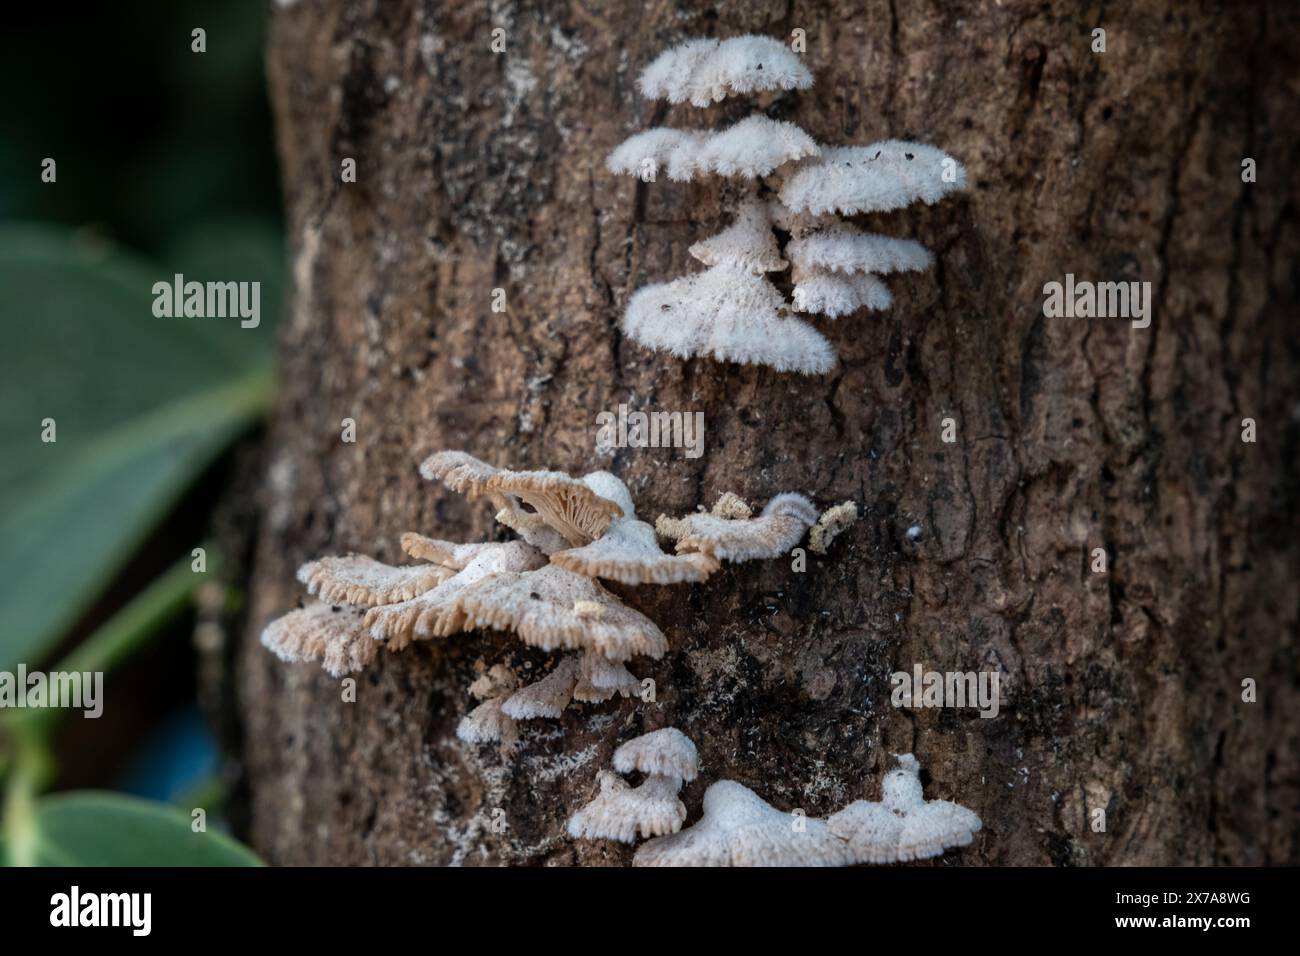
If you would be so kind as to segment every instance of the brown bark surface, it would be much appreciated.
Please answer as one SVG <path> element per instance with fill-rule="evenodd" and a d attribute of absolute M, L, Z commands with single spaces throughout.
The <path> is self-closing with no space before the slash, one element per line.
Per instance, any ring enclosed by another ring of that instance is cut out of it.
<path fill-rule="evenodd" d="M 283 394 L 273 432 L 255 578 L 237 674 L 255 847 L 276 863 L 445 864 L 628 863 L 632 851 L 615 844 L 573 844 L 563 829 L 622 740 L 670 724 L 699 743 L 703 775 L 683 792 L 693 822 L 708 782 L 735 778 L 780 807 L 825 815 L 857 797 L 875 798 L 891 752 L 915 751 L 930 795 L 964 802 L 985 820 L 975 844 L 942 864 L 1295 863 L 1300 749 L 1297 739 L 1297 282 L 1297 16 L 1280 4 L 885 2 L 420 3 L 413 0 L 307 0 L 274 12 L 268 64 L 286 187 L 296 293 L 284 325 Z M 616 701 L 528 725 L 514 760 L 454 738 L 477 660 L 538 669 L 551 659 L 499 631 L 419 644 L 360 675 L 354 704 L 315 666 L 281 666 L 256 641 L 261 625 L 296 602 L 296 565 L 317 554 L 362 551 L 398 563 L 403 530 L 476 541 L 497 533 L 489 512 L 419 478 L 416 463 L 439 448 L 463 449 L 502 466 L 616 471 L 646 517 L 686 512 L 728 490 L 760 503 L 781 490 L 805 491 L 822 507 L 854 499 L 864 517 L 801 574 L 786 560 L 727 566 L 703 586 L 614 588 L 661 625 L 673 646 L 665 659 L 632 667 L 657 682 L 657 702 Z M 933 249 L 935 269 L 892 281 L 894 309 L 818 323 L 842 356 L 832 375 L 811 378 L 648 353 L 619 336 L 621 308 L 637 287 L 696 270 L 686 247 L 724 226 L 736 184 L 642 184 L 607 173 L 603 157 L 628 134 L 652 125 L 719 126 L 755 108 L 747 97 L 704 111 L 647 102 L 635 90 L 636 73 L 664 48 L 690 35 L 805 32 L 814 90 L 775 97 L 768 111 L 832 145 L 904 136 L 938 144 L 968 166 L 967 195 L 867 221 Z M 1003 710 L 987 721 L 970 710 L 895 710 L 888 675 L 920 663 L 933 670 L 1003 670 Z M 624 402 L 634 408 L 705 412 L 705 456 L 648 448 L 597 456 L 595 416 Z M 1044 319 L 1042 285 L 1069 272 L 1088 279 L 1151 281 L 1155 319 L 1145 331 L 1119 319 Z M 358 183 L 339 183 L 343 158 L 357 160 Z M 1242 679 L 1258 681 L 1258 703 L 1241 702 Z M 1242 183 L 1242 158 L 1257 160 L 1258 183 Z M 1092 27 L 1107 29 L 1107 52 L 1090 50 Z M 1089 569 L 1096 547 L 1109 553 L 1108 574 Z M 340 442 L 342 419 L 357 421 L 357 443 Z M 1106 809 L 1106 832 L 1092 832 L 1088 810 Z M 1258 443 L 1241 442 L 1244 417 L 1257 421 Z M 495 26 L 506 29 L 507 52 L 489 50 Z M 491 311 L 492 289 L 506 289 L 507 312 Z M 957 442 L 941 441 L 943 419 L 956 420 Z"/>

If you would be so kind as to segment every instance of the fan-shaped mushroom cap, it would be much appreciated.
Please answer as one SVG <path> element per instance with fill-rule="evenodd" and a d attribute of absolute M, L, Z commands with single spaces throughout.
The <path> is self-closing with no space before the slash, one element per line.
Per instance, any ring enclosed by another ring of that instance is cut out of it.
<path fill-rule="evenodd" d="M 798 239 L 794 239 L 787 245 L 786 252 L 794 264 L 804 270 L 823 270 L 848 273 L 889 273 L 903 271 L 922 271 L 932 266 L 933 258 L 926 248 L 915 241 L 865 233 L 847 223 L 827 228 Z"/>
<path fill-rule="evenodd" d="M 897 210 L 919 200 L 931 205 L 952 192 L 965 189 L 966 170 L 941 150 L 929 145 L 897 140 L 886 140 L 864 147 L 833 147 L 823 150 L 819 161 L 802 167 L 787 179 L 780 192 L 781 203 L 793 210 L 817 213 L 837 212 L 848 215 L 864 212 Z"/>
<path fill-rule="evenodd" d="M 814 818 L 799 818 L 772 807 L 743 785 L 723 779 L 710 786 L 703 798 L 703 815 L 698 822 L 676 834 L 655 838 L 642 845 L 633 859 L 636 866 L 837 866 L 852 863 L 852 857 L 847 845 L 831 833 L 825 822 Z"/>
<path fill-rule="evenodd" d="M 473 499 L 488 493 L 486 485 L 500 470 L 462 451 L 442 451 L 429 456 L 419 467 L 420 474 L 428 480 L 441 482 L 449 489 Z"/>
<path fill-rule="evenodd" d="M 598 703 L 608 700 L 617 693 L 626 698 L 640 689 L 640 681 L 620 662 L 612 661 L 595 651 L 586 651 L 582 656 L 580 667 L 580 678 L 573 692 L 574 699 L 586 703 Z"/>
<path fill-rule="evenodd" d="M 612 763 L 616 770 L 626 775 L 635 771 L 685 782 L 694 780 L 698 771 L 698 759 L 696 745 L 684 734 L 675 728 L 668 727 L 642 735 L 623 744 L 614 752 Z"/>
<path fill-rule="evenodd" d="M 579 658 L 575 655 L 564 657 L 546 677 L 515 692 L 506 699 L 503 706 L 504 713 L 515 720 L 542 718 L 559 718 L 572 699 L 574 689 L 579 677 Z"/>
<path fill-rule="evenodd" d="M 732 225 L 709 239 L 702 240 L 690 246 L 689 253 L 707 266 L 728 265 L 758 274 L 783 271 L 789 264 L 782 258 L 768 213 L 766 203 L 751 199 L 740 208 Z"/>
<path fill-rule="evenodd" d="M 307 607 L 289 612 L 268 624 L 261 634 L 261 643 L 282 661 L 293 662 L 320 660 L 326 672 L 335 677 L 361 670 L 373 662 L 380 645 L 371 638 L 363 624 L 361 612 L 351 608 L 334 607 L 328 604 L 313 604 Z"/>
<path fill-rule="evenodd" d="M 806 530 L 817 520 L 818 514 L 811 502 L 804 496 L 794 493 L 783 493 L 771 499 L 757 518 L 730 520 L 703 513 L 692 514 L 679 519 L 659 518 L 656 529 L 666 537 L 677 539 L 678 552 L 702 551 L 721 559 L 735 562 L 781 556 L 798 544 Z"/>
<path fill-rule="evenodd" d="M 767 365 L 781 371 L 821 374 L 834 367 L 836 359 L 830 343 L 809 325 L 791 316 L 779 292 L 765 279 L 733 266 L 714 266 L 705 272 L 641 288 L 629 299 L 622 325 L 629 338 L 648 348 L 670 352 L 678 357 L 709 356 L 720 361 Z"/>
<path fill-rule="evenodd" d="M 707 138 L 707 134 L 694 131 L 669 128 L 654 128 L 632 135 L 612 151 L 606 162 L 607 168 L 613 173 L 621 175 L 634 175 L 650 180 L 655 180 L 663 169 L 671 180 L 680 182 L 692 180 L 697 169 L 697 158 L 699 150 Z"/>
<path fill-rule="evenodd" d="M 639 833 L 642 838 L 678 832 L 686 817 L 686 808 L 677 797 L 678 784 L 666 778 L 651 776 L 636 788 L 631 788 L 622 778 L 605 771 L 599 773 L 600 794 L 573 815 L 568 822 L 568 832 L 574 839 L 609 839 L 627 843 L 635 842 Z"/>
<path fill-rule="evenodd" d="M 830 544 L 837 536 L 856 522 L 858 515 L 856 504 L 852 501 L 847 501 L 824 511 L 811 529 L 809 535 L 809 549 L 815 553 L 825 554 Z"/>
<path fill-rule="evenodd" d="M 297 572 L 298 580 L 307 587 L 308 593 L 319 596 L 322 601 L 360 606 L 372 606 L 404 601 L 435 587 L 454 573 L 450 568 L 427 564 L 404 567 L 390 566 L 363 555 L 351 555 L 320 558 L 302 565 Z"/>
<path fill-rule="evenodd" d="M 473 709 L 459 722 L 456 733 L 459 739 L 469 744 L 481 744 L 495 742 L 511 745 L 518 739 L 518 730 L 514 720 L 505 713 L 503 707 L 505 697 L 495 697 L 484 702 Z"/>
<path fill-rule="evenodd" d="M 527 573 L 502 573 L 483 579 L 461 597 L 460 604 L 471 626 L 513 630 L 527 643 L 547 651 L 562 647 L 594 650 L 613 660 L 624 661 L 639 654 L 658 659 L 667 650 L 667 639 L 653 621 L 622 603 L 592 579 L 565 570 L 553 564 Z"/>
<path fill-rule="evenodd" d="M 807 89 L 813 85 L 812 75 L 794 53 L 778 40 L 764 36 L 746 35 L 722 41 L 703 39 L 688 41 L 663 53 L 642 71 L 638 84 L 642 94 L 648 98 L 664 98 L 675 104 L 689 100 L 694 106 L 705 107 L 730 95 L 777 90 Z"/>
<path fill-rule="evenodd" d="M 492 493 L 515 496 L 532 506 L 545 522 L 573 545 L 583 545 L 600 536 L 614 518 L 623 516 L 619 505 L 596 494 L 582 481 L 561 472 L 549 471 L 501 471 L 487 482 L 487 487 Z"/>
<path fill-rule="evenodd" d="M 432 562 L 446 568 L 457 570 L 463 569 L 475 558 L 498 547 L 498 542 L 464 544 L 435 539 L 413 532 L 402 533 L 400 541 L 403 551 L 409 555 L 418 559 Z"/>
<path fill-rule="evenodd" d="M 599 577 L 627 584 L 698 582 L 704 580 L 719 567 L 719 561 L 707 554 L 670 555 L 662 551 L 658 544 L 654 528 L 645 522 L 635 519 L 622 518 L 615 521 L 601 538 L 581 548 L 561 551 L 550 556 L 552 563 L 572 572 L 589 577 Z"/>
<path fill-rule="evenodd" d="M 795 273 L 795 285 L 792 292 L 792 306 L 795 312 L 824 314 L 832 318 L 853 313 L 861 308 L 878 311 L 889 308 L 893 301 L 888 288 L 875 275 L 840 275 L 820 270 L 800 270 Z"/>
<path fill-rule="evenodd" d="M 966 808 L 948 801 L 925 801 L 919 776 L 920 766 L 912 754 L 899 755 L 900 766 L 888 773 L 882 786 L 882 802 L 855 801 L 829 818 L 828 824 L 833 832 L 847 843 L 857 862 L 882 863 L 923 859 L 941 855 L 946 849 L 969 845 L 982 825 L 978 815 Z"/>
<path fill-rule="evenodd" d="M 638 86 L 643 96 L 649 99 L 667 99 L 673 103 L 681 103 L 690 97 L 689 78 L 700 63 L 718 49 L 719 40 L 703 38 L 686 41 L 662 53 L 643 70 L 638 80 Z"/>
<path fill-rule="evenodd" d="M 444 637 L 465 629 L 466 620 L 461 605 L 465 592 L 471 585 L 494 574 L 526 571 L 541 567 L 546 560 L 533 548 L 521 541 L 489 544 L 461 570 L 435 588 L 405 602 L 373 608 L 366 614 L 365 623 L 375 637 L 388 640 L 390 649 L 399 650 L 416 638 Z"/>
<path fill-rule="evenodd" d="M 694 161 L 695 167 L 725 176 L 742 176 L 750 179 L 768 175 L 779 166 L 819 154 L 820 149 L 812 138 L 795 124 L 771 119 L 761 114 L 755 114 L 722 131 L 709 136 L 698 149 Z"/>

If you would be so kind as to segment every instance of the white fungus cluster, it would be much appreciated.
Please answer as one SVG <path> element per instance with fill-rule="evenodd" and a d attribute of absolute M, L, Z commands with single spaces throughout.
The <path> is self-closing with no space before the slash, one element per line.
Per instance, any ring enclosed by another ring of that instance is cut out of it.
<path fill-rule="evenodd" d="M 671 727 L 630 741 L 615 752 L 614 768 L 625 774 L 638 769 L 648 777 L 635 789 L 616 776 L 601 773 L 599 795 L 570 819 L 569 832 L 574 838 L 619 840 L 627 843 L 653 836 L 634 855 L 635 866 L 839 866 L 904 862 L 939 856 L 948 849 L 969 845 L 982 824 L 971 810 L 947 801 L 924 800 L 917 759 L 911 754 L 899 755 L 899 766 L 885 776 L 880 803 L 857 800 L 825 820 L 774 808 L 746 786 L 730 780 L 715 781 L 704 794 L 702 816 L 692 827 L 681 829 L 687 812 L 676 796 L 683 781 L 695 778 L 695 745 Z"/>
<path fill-rule="evenodd" d="M 401 536 L 402 550 L 422 564 L 391 566 L 362 555 L 333 556 L 307 562 L 297 577 L 321 601 L 273 620 L 262 633 L 262 643 L 285 661 L 319 661 L 335 677 L 367 667 L 381 650 L 398 651 L 412 643 L 487 628 L 511 631 L 526 644 L 547 651 L 571 651 L 543 678 L 520 688 L 514 675 L 499 664 L 477 680 L 470 691 L 481 703 L 463 719 L 457 733 L 466 742 L 512 744 L 517 736 L 515 721 L 559 717 L 571 703 L 597 703 L 634 694 L 641 682 L 625 665 L 634 657 L 661 658 L 668 648 L 667 638 L 653 621 L 624 603 L 600 583 L 600 578 L 628 585 L 702 582 L 727 561 L 777 557 L 791 550 L 818 519 L 817 510 L 802 494 L 778 494 L 757 519 L 736 513 L 734 495 L 723 495 L 727 516 L 692 515 L 665 525 L 664 537 L 677 542 L 673 554 L 661 549 L 655 527 L 637 517 L 631 495 L 621 480 L 606 471 L 575 478 L 561 472 L 501 470 L 463 452 L 436 453 L 420 465 L 421 474 L 473 499 L 490 499 L 499 522 L 515 531 L 522 540 L 462 544 L 410 532 Z"/>
<path fill-rule="evenodd" d="M 966 185 L 966 172 L 958 162 L 933 146 L 890 139 L 865 146 L 821 147 L 796 125 L 755 114 L 719 132 L 657 128 L 634 134 L 611 153 L 606 164 L 612 172 L 654 181 L 661 173 L 679 183 L 711 174 L 752 180 L 751 192 L 726 230 L 691 247 L 690 254 L 710 268 L 704 273 L 642 288 L 626 303 L 624 333 L 643 346 L 685 358 L 701 355 L 718 361 L 766 365 L 778 370 L 821 375 L 834 367 L 837 353 L 817 330 L 791 313 L 815 313 L 835 317 L 861 310 L 885 310 L 893 299 L 877 275 L 929 269 L 933 258 L 919 243 L 866 233 L 839 217 L 892 211 L 918 201 L 931 204 Z M 772 38 L 747 36 L 724 40 L 690 40 L 658 56 L 641 74 L 639 88 L 645 97 L 703 107 L 735 94 L 810 88 L 813 78 L 794 53 Z M 789 303 L 766 276 L 792 268 L 793 287 Z M 791 236 L 782 250 L 775 229 Z M 763 182 L 775 173 L 780 181 Z"/>

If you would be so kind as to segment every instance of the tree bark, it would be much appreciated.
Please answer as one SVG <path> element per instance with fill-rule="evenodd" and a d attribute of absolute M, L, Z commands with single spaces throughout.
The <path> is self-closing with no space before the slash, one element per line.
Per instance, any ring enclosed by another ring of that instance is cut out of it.
<path fill-rule="evenodd" d="M 255 847 L 273 862 L 305 864 L 627 864 L 633 851 L 615 843 L 573 843 L 563 829 L 619 743 L 645 730 L 676 725 L 700 745 L 701 778 L 682 792 L 693 822 L 710 781 L 738 779 L 776 806 L 822 816 L 861 796 L 875 800 L 892 752 L 916 752 L 929 795 L 968 804 L 985 822 L 973 845 L 942 864 L 1254 864 L 1298 860 L 1297 593 L 1297 254 L 1296 13 L 1283 5 L 1007 3 L 614 1 L 597 4 L 313 0 L 274 8 L 268 64 L 288 208 L 296 292 L 283 328 L 283 377 L 238 683 Z M 296 602 L 295 566 L 316 555 L 360 551 L 400 564 L 399 534 L 409 529 L 470 542 L 498 535 L 489 510 L 419 478 L 416 463 L 437 449 L 463 449 L 502 467 L 614 471 L 627 482 L 644 517 L 685 513 L 729 490 L 757 504 L 786 489 L 807 492 L 821 508 L 853 499 L 863 518 L 800 574 L 789 559 L 729 566 L 700 586 L 614 588 L 669 635 L 669 655 L 631 668 L 657 681 L 657 702 L 614 701 L 527 725 L 515 759 L 455 739 L 477 661 L 541 669 L 551 658 L 498 631 L 423 642 L 359 675 L 355 704 L 318 668 L 280 665 L 256 641 L 261 626 Z M 934 250 L 933 270 L 892 282 L 891 311 L 817 322 L 842 356 L 832 375 L 811 378 L 649 353 L 619 336 L 621 309 L 638 286 L 695 271 L 686 247 L 725 226 L 738 183 L 646 184 L 610 175 L 603 159 L 627 134 L 656 125 L 718 127 L 756 108 L 745 96 L 703 111 L 644 101 L 634 78 L 657 53 L 686 37 L 760 33 L 781 38 L 805 29 L 813 90 L 777 96 L 768 114 L 797 122 L 823 144 L 865 143 L 890 136 L 934 142 L 968 166 L 966 195 L 869 221 Z M 705 412 L 704 457 L 664 448 L 595 452 L 596 414 L 619 406 Z M 890 674 L 919 664 L 936 671 L 1001 670 L 1001 713 L 892 707 Z M 1154 320 L 1044 318 L 1043 283 L 1078 278 L 1152 282 Z M 339 181 L 343 159 L 356 159 L 357 183 Z M 356 420 L 356 443 L 340 441 L 342 419 Z M 1258 182 L 1242 182 L 1242 159 L 1256 160 Z M 1242 442 L 1243 418 L 1256 420 L 1258 442 Z M 1258 682 L 1258 702 L 1242 701 L 1244 679 Z M 1106 29 L 1106 52 L 1092 52 L 1094 27 Z M 1107 572 L 1092 571 L 1094 548 L 1106 549 Z M 493 27 L 504 28 L 505 53 L 491 51 Z M 491 310 L 494 288 L 505 289 L 507 311 Z"/>

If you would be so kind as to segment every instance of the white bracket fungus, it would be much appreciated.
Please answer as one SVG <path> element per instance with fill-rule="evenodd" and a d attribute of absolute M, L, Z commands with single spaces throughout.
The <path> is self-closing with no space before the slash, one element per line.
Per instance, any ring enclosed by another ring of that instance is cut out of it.
<path fill-rule="evenodd" d="M 627 301 L 623 330 L 637 344 L 682 358 L 701 356 L 724 362 L 767 365 L 779 371 L 821 375 L 836 366 L 835 350 L 816 330 L 793 316 L 795 312 L 836 316 L 891 307 L 892 297 L 876 274 L 928 269 L 933 257 L 917 243 L 862 233 L 838 216 L 897 210 L 917 201 L 931 204 L 966 187 L 966 172 L 955 159 L 930 145 L 888 139 L 868 146 L 820 147 L 796 125 L 755 114 L 720 132 L 661 128 L 636 133 L 611 152 L 606 164 L 611 171 L 653 181 L 664 168 L 672 181 L 687 181 L 708 173 L 760 180 L 728 229 L 691 246 L 690 253 L 710 268 L 704 273 L 643 287 Z M 810 88 L 813 79 L 796 55 L 776 39 L 747 36 L 721 41 L 706 39 L 688 41 L 660 55 L 642 72 L 638 86 L 644 96 L 703 107 L 732 94 Z M 765 275 L 784 271 L 791 263 L 796 268 L 790 303 Z M 790 235 L 783 250 L 776 229 Z"/>
<path fill-rule="evenodd" d="M 605 471 L 577 478 L 555 471 L 513 471 L 497 468 L 462 452 L 441 452 L 421 463 L 420 474 L 472 498 L 488 498 L 497 509 L 497 520 L 520 533 L 524 540 L 462 544 L 410 532 L 401 535 L 402 550 L 427 564 L 396 568 L 360 555 L 321 558 L 303 565 L 298 576 L 311 592 L 348 607 L 317 605 L 285 614 L 265 627 L 262 642 L 285 661 L 319 660 L 334 677 L 368 666 L 381 648 L 396 652 L 415 642 L 483 628 L 508 630 L 533 647 L 582 651 L 562 659 L 547 677 L 518 690 L 509 672 L 492 672 L 475 683 L 475 695 L 484 701 L 464 719 L 457 733 L 467 742 L 514 741 L 514 720 L 558 717 L 571 702 L 594 703 L 634 695 L 641 683 L 623 664 L 634 656 L 663 657 L 668 639 L 652 620 L 630 607 L 596 581 L 599 576 L 628 584 L 702 582 L 725 560 L 760 556 L 754 543 L 742 548 L 725 541 L 718 548 L 703 537 L 669 555 L 659 547 L 654 528 L 637 518 L 632 497 L 621 480 Z M 721 519 L 742 543 L 748 526 L 756 537 L 789 535 L 789 495 L 781 495 L 756 519 Z M 732 514 L 749 511 L 734 495 L 719 500 Z M 793 495 L 812 516 L 798 525 L 798 537 L 817 516 L 807 499 Z"/>
<path fill-rule="evenodd" d="M 686 809 L 677 796 L 684 782 L 694 780 L 698 771 L 697 751 L 693 742 L 676 728 L 663 728 L 628 741 L 616 750 L 613 757 L 614 768 L 621 774 L 644 773 L 646 779 L 634 789 L 616 775 L 601 771 L 599 795 L 570 818 L 567 831 L 576 839 L 608 839 L 631 843 L 639 836 L 645 838 L 678 832 L 686 819 Z"/>
<path fill-rule="evenodd" d="M 818 519 L 818 511 L 807 498 L 796 493 L 784 493 L 771 499 L 757 518 L 726 518 L 710 513 L 695 513 L 679 519 L 659 518 L 656 529 L 665 537 L 675 539 L 678 552 L 702 552 L 720 559 L 736 562 L 765 558 L 773 558 L 786 554 L 799 543 L 805 533 Z"/>
<path fill-rule="evenodd" d="M 898 756 L 899 767 L 887 773 L 882 786 L 882 802 L 855 801 L 828 819 L 829 828 L 848 845 L 856 863 L 887 863 L 925 859 L 941 855 L 948 848 L 968 846 L 981 828 L 981 820 L 974 812 L 957 804 L 941 800 L 925 801 L 919 776 L 920 765 L 912 754 Z"/>

